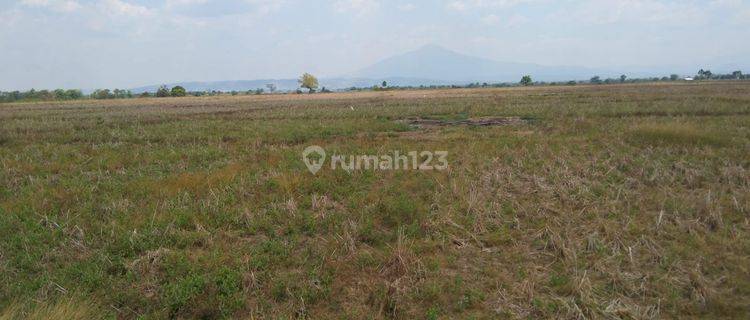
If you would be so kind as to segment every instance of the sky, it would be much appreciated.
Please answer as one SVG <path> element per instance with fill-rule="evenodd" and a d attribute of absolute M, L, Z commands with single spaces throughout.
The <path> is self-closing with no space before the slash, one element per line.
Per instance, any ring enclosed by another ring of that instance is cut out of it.
<path fill-rule="evenodd" d="M 65 88 L 129 88 L 146 85 L 187 81 L 236 80 L 295 78 L 304 71 L 323 77 L 344 76 L 385 58 L 432 43 L 465 54 L 501 61 L 602 68 L 630 66 L 647 67 L 653 66 L 681 68 L 719 67 L 725 64 L 750 64 L 750 0 L 446 0 L 344 0 L 320 1 L 245 0 L 0 0 L 0 90 L 13 90 Z"/>

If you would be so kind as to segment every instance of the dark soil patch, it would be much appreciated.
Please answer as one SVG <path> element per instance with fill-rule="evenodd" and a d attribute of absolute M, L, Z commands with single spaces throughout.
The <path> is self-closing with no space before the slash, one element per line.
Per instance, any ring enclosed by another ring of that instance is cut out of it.
<path fill-rule="evenodd" d="M 529 122 L 529 119 L 525 119 L 520 117 L 484 117 L 482 118 L 473 118 L 457 120 L 443 120 L 419 118 L 405 119 L 404 122 L 412 126 L 422 128 L 465 125 L 463 126 L 501 126 L 523 124 Z"/>

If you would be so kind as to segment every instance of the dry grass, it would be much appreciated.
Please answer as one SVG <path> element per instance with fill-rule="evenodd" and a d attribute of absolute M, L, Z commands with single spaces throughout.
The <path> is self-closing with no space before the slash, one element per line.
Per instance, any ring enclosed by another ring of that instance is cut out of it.
<path fill-rule="evenodd" d="M 0 320 L 13 320 L 17 319 L 38 320 L 58 319 L 85 320 L 102 319 L 106 318 L 100 308 L 92 304 L 70 299 L 62 299 L 54 303 L 38 305 L 29 309 L 22 304 L 17 302 L 9 304 L 0 314 Z"/>
<path fill-rule="evenodd" d="M 750 293 L 750 161 L 750 85 L 742 81 L 672 85 L 630 85 L 348 93 L 334 94 L 151 99 L 0 105 L 0 307 L 4 318 L 387 318 L 596 318 L 621 319 L 692 318 L 744 318 Z M 316 177 L 308 173 L 299 157 L 302 150 L 313 143 L 340 154 L 378 154 L 393 151 L 449 150 L 450 169 L 442 172 L 346 172 L 323 169 Z M 500 126 L 411 126 L 407 119 L 431 119 L 460 124 L 462 119 L 525 119 Z M 79 301 L 99 300 L 106 309 Z"/>

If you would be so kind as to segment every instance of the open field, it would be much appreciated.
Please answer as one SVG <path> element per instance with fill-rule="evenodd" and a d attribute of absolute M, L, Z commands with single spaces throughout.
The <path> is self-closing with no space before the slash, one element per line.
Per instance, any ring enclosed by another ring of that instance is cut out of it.
<path fill-rule="evenodd" d="M 716 82 L 687 84 L 628 85 L 221 97 L 148 99 L 0 105 L 0 311 L 0 317 L 59 318 L 343 318 L 449 319 L 454 318 L 745 318 L 750 312 L 750 82 Z M 391 151 L 449 151 L 447 171 L 348 171 L 324 169 L 315 176 L 308 172 L 300 156 L 304 147 L 318 144 L 332 154 L 386 154 Z M 460 123 L 489 117 L 512 117 L 517 120 L 493 126 L 471 126 Z M 448 121 L 455 125 L 411 126 L 405 118 Z"/>

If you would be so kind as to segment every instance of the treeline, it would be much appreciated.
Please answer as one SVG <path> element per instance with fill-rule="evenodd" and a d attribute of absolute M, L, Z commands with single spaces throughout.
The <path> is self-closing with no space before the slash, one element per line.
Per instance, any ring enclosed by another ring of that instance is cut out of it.
<path fill-rule="evenodd" d="M 705 70 L 701 69 L 695 77 L 695 79 L 700 80 L 710 79 L 719 80 L 728 80 L 743 79 L 745 80 L 750 79 L 750 75 L 741 73 L 743 71 L 735 71 L 730 74 L 714 74 L 709 70 Z"/>
<path fill-rule="evenodd" d="M 81 90 L 69 90 L 59 89 L 51 91 L 47 90 L 38 90 L 32 89 L 28 91 L 16 91 L 6 92 L 0 91 L 0 103 L 21 102 L 48 101 L 58 101 L 88 99 L 125 99 L 143 97 L 176 97 L 193 96 L 197 97 L 204 96 L 233 95 L 257 95 L 264 94 L 266 90 L 259 88 L 246 91 L 220 91 L 216 90 L 206 91 L 188 91 L 179 85 L 171 88 L 162 85 L 156 92 L 146 92 L 135 94 L 129 90 L 117 89 L 97 89 L 87 95 L 83 94 Z M 269 90 L 271 92 L 276 92 L 276 87 L 272 86 Z"/>
<path fill-rule="evenodd" d="M 553 86 L 587 84 L 595 84 L 640 83 L 666 82 L 675 81 L 716 80 L 750 80 L 750 74 L 743 74 L 742 71 L 737 71 L 727 74 L 714 74 L 709 70 L 705 70 L 701 69 L 696 76 L 685 77 L 675 74 L 669 76 L 659 77 L 635 78 L 630 78 L 625 75 L 615 78 L 609 78 L 603 79 L 599 76 L 594 76 L 588 80 L 570 81 L 555 81 L 551 82 L 539 81 L 533 81 L 530 75 L 523 76 L 521 80 L 517 83 L 507 82 L 496 83 L 478 82 L 461 85 L 399 86 L 386 86 L 385 81 L 381 87 L 377 85 L 371 87 L 350 87 L 347 91 L 368 91 L 372 90 L 376 91 L 391 90 L 438 89 L 465 88 L 497 88 L 523 86 Z"/>
<path fill-rule="evenodd" d="M 103 89 L 99 89 L 94 91 L 88 95 L 83 94 L 81 90 L 73 89 L 40 90 L 32 89 L 28 91 L 14 91 L 6 92 L 0 91 L 0 103 L 6 102 L 22 102 L 45 101 L 60 101 L 86 99 L 118 99 L 131 98 L 136 97 L 129 90 L 113 89 L 115 90 Z"/>
<path fill-rule="evenodd" d="M 83 98 L 86 96 L 79 90 L 69 90 L 59 89 L 51 91 L 47 90 L 38 90 L 32 89 L 28 91 L 20 91 L 4 92 L 0 91 L 0 102 L 30 101 L 40 101 L 63 100 L 74 100 Z"/>
<path fill-rule="evenodd" d="M 509 82 L 492 83 L 484 82 L 478 82 L 461 85 L 450 85 L 388 86 L 385 81 L 380 85 L 375 85 L 371 87 L 351 87 L 344 91 L 372 91 L 405 90 L 441 89 L 476 88 L 498 88 L 524 86 L 567 86 L 583 84 L 594 84 L 599 85 L 625 83 L 643 83 L 685 81 L 706 80 L 750 80 L 750 74 L 743 74 L 742 71 L 737 71 L 727 74 L 714 74 L 709 70 L 705 70 L 701 69 L 696 76 L 685 77 L 675 74 L 669 76 L 659 77 L 637 78 L 630 78 L 625 75 L 615 78 L 609 78 L 603 79 L 599 76 L 595 76 L 587 80 L 555 81 L 551 82 L 539 81 L 533 81 L 531 75 L 523 76 L 521 80 L 517 83 Z"/>
<path fill-rule="evenodd" d="M 133 94 L 130 90 L 114 89 L 98 89 L 87 95 L 83 94 L 81 90 L 74 89 L 68 90 L 61 89 L 53 90 L 37 90 L 4 92 L 0 90 L 0 103 L 15 102 L 48 101 L 57 101 L 85 99 L 124 99 L 140 97 L 167 97 L 235 95 L 259 95 L 267 92 L 261 88 L 244 91 L 188 91 L 180 86 L 171 87 L 161 86 L 154 93 L 148 92 Z M 750 74 L 743 74 L 742 70 L 726 74 L 715 74 L 708 70 L 701 69 L 694 77 L 682 77 L 676 74 L 662 77 L 638 78 L 629 78 L 625 75 L 615 78 L 609 78 L 603 79 L 599 76 L 595 76 L 588 80 L 578 81 L 559 81 L 555 82 L 533 81 L 530 75 L 524 76 L 519 83 L 504 82 L 498 83 L 472 83 L 464 85 L 396 86 L 389 86 L 385 81 L 371 87 L 353 87 L 339 91 L 370 91 L 399 90 L 437 89 L 460 88 L 492 88 L 535 85 L 542 86 L 574 85 L 581 84 L 604 84 L 679 81 L 710 80 L 750 80 Z M 318 80 L 311 76 L 315 81 L 309 80 L 307 84 L 301 80 L 301 88 L 309 89 L 310 94 L 316 92 Z M 273 93 L 277 92 L 274 84 L 267 84 L 268 92 Z M 323 87 L 319 92 L 326 93 L 333 92 Z M 302 90 L 298 89 L 292 93 L 301 94 Z"/>

